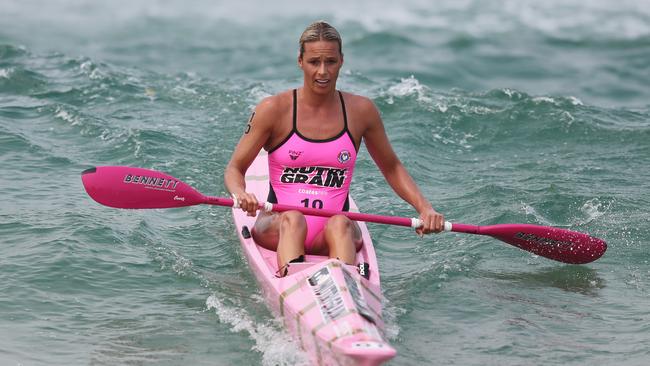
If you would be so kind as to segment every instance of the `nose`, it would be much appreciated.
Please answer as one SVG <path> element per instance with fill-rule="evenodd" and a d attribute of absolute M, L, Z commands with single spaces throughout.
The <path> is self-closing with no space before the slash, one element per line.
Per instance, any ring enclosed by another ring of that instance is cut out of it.
<path fill-rule="evenodd" d="M 326 71 L 325 62 L 320 62 L 320 64 L 318 70 L 319 75 L 325 75 L 326 73 Z"/>

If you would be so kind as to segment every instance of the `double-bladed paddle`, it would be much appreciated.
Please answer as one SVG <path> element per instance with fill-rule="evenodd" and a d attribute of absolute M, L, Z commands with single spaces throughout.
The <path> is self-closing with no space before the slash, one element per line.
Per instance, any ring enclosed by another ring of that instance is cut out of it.
<path fill-rule="evenodd" d="M 165 173 L 142 168 L 118 166 L 101 166 L 85 170 L 82 174 L 82 182 L 88 194 L 97 202 L 110 207 L 128 209 L 173 208 L 204 204 L 232 207 L 235 203 L 232 199 L 204 195 L 189 185 Z M 554 227 L 525 224 L 504 224 L 481 226 L 445 222 L 445 231 L 449 231 L 490 236 L 535 254 L 564 263 L 577 264 L 589 263 L 601 257 L 608 248 L 604 240 L 582 233 Z M 279 212 L 296 210 L 308 215 L 330 217 L 336 215 L 344 215 L 353 220 L 418 228 L 421 224 L 419 219 L 319 209 L 267 203 L 260 203 L 260 210 Z"/>

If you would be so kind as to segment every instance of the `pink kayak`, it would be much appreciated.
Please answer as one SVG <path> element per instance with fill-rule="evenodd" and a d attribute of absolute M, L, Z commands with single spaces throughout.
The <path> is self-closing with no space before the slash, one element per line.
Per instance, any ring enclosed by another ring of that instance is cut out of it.
<path fill-rule="evenodd" d="M 365 223 L 359 222 L 363 235 L 364 246 L 357 254 L 356 266 L 348 265 L 340 261 L 323 256 L 307 255 L 306 262 L 290 264 L 288 276 L 277 279 L 277 253 L 258 246 L 249 234 L 256 219 L 233 207 L 233 215 L 241 245 L 271 310 L 282 317 L 287 328 L 310 357 L 314 365 L 379 365 L 395 356 L 396 352 L 385 340 L 382 333 L 383 329 L 381 294 L 379 271 L 372 242 Z M 265 200 L 269 189 L 267 155 L 262 151 L 247 171 L 246 178 L 247 190 L 255 193 L 259 200 Z M 351 211 L 356 209 L 354 202 L 350 200 Z"/>

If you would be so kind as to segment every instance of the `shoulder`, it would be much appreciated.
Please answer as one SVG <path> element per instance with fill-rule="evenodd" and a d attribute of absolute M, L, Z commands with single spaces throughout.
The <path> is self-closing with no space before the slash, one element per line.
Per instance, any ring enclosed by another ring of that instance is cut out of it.
<path fill-rule="evenodd" d="M 349 119 L 349 127 L 359 136 L 363 136 L 371 129 L 377 126 L 381 126 L 383 123 L 381 119 L 380 113 L 377 107 L 371 99 L 367 97 L 345 92 L 343 94 Z"/>
<path fill-rule="evenodd" d="M 370 98 L 367 97 L 346 92 L 342 92 L 347 107 L 349 107 L 353 112 L 357 113 L 361 113 L 378 112 L 377 108 Z"/>
<path fill-rule="evenodd" d="M 292 98 L 290 90 L 266 97 L 257 104 L 254 109 L 254 113 L 251 117 L 250 122 L 263 128 L 264 129 L 274 129 L 278 121 L 286 118 L 287 113 L 291 111 Z"/>
<path fill-rule="evenodd" d="M 272 96 L 266 97 L 259 102 L 255 108 L 254 113 L 251 117 L 249 124 L 250 126 L 251 135 L 264 140 L 264 146 L 268 151 L 271 147 L 275 146 L 285 138 L 291 130 L 292 126 L 291 119 L 292 114 L 293 94 L 293 90 L 288 90 Z"/>
<path fill-rule="evenodd" d="M 266 97 L 259 102 L 255 109 L 256 115 L 257 113 L 272 114 L 277 114 L 282 112 L 286 112 L 287 107 L 292 104 L 292 90 L 288 90 L 271 96 Z"/>

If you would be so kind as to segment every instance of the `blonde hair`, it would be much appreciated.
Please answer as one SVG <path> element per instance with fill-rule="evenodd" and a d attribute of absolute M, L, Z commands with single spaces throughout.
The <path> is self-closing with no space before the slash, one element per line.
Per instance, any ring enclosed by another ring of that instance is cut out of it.
<path fill-rule="evenodd" d="M 331 25 L 324 21 L 320 20 L 312 23 L 305 29 L 300 38 L 299 43 L 300 45 L 299 56 L 302 57 L 305 50 L 305 43 L 319 41 L 336 41 L 339 47 L 339 51 L 342 57 L 342 40 L 338 31 Z"/>

